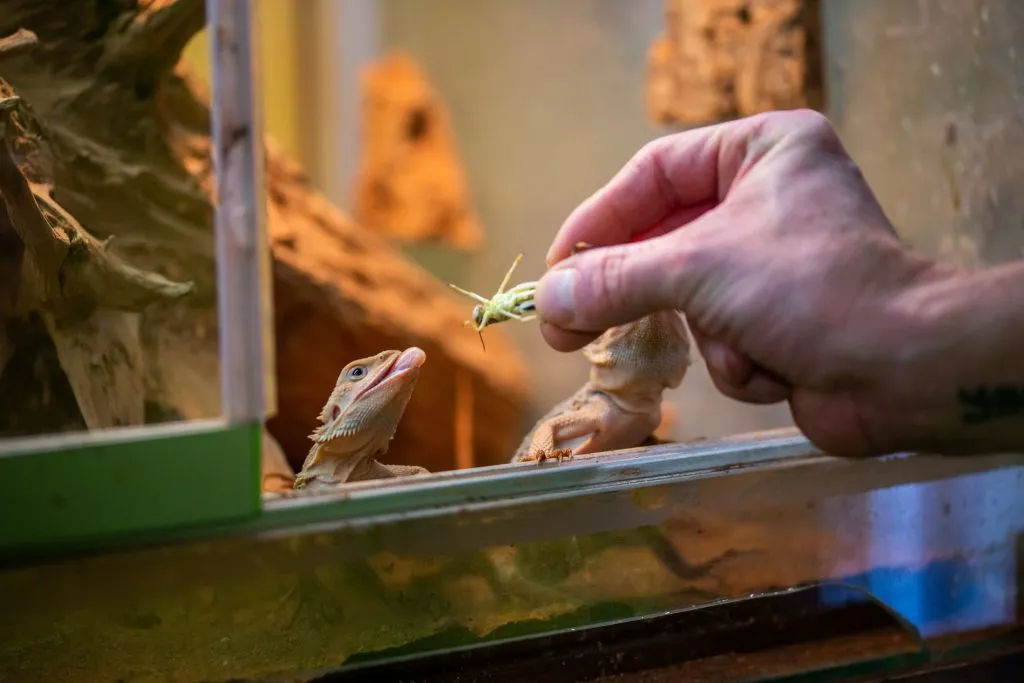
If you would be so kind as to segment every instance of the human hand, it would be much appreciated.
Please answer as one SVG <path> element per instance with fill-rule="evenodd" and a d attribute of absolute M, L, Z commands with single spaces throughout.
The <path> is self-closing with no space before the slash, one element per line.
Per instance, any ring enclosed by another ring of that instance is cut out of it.
<path fill-rule="evenodd" d="M 795 422 L 813 443 L 834 454 L 871 455 L 885 452 L 898 439 L 872 420 L 868 406 L 876 393 L 887 391 L 884 371 L 892 369 L 892 348 L 903 343 L 904 295 L 919 283 L 947 276 L 949 270 L 906 249 L 825 117 L 809 110 L 771 113 L 664 137 L 645 146 L 608 184 L 576 209 L 560 229 L 548 253 L 549 270 L 539 281 L 535 298 L 544 336 L 552 347 L 565 351 L 581 347 L 605 329 L 669 307 L 684 311 L 715 386 L 729 397 L 756 404 L 789 401 Z M 582 240 L 595 248 L 570 257 L 572 245 Z"/>

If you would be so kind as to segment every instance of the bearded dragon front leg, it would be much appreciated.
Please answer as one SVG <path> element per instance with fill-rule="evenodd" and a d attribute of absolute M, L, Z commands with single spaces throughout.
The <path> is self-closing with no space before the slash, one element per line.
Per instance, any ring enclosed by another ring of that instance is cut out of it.
<path fill-rule="evenodd" d="M 525 437 L 512 461 L 537 460 L 554 448 L 564 449 L 570 447 L 574 456 L 638 447 L 651 437 L 662 420 L 663 391 L 680 385 L 689 363 L 689 341 L 685 326 L 677 313 L 671 310 L 653 313 L 635 321 L 611 328 L 581 350 L 591 367 L 589 380 L 569 399 L 553 407 Z M 589 434 L 588 439 L 577 445 L 569 442 Z"/>
<path fill-rule="evenodd" d="M 577 438 L 588 434 L 598 427 L 597 421 L 583 420 L 578 420 L 574 414 L 564 414 L 555 417 L 546 422 L 540 423 L 534 433 L 527 451 L 519 458 L 520 462 L 536 462 L 541 463 L 549 459 L 554 459 L 560 462 L 564 459 L 574 459 L 573 450 L 569 448 L 555 448 L 556 444 L 566 440 Z"/>

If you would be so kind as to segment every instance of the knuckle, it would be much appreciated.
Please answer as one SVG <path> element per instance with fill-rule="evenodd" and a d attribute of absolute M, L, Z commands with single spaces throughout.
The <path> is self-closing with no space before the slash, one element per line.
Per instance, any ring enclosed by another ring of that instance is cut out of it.
<path fill-rule="evenodd" d="M 808 125 L 817 125 L 831 128 L 831 124 L 827 116 L 816 110 L 808 108 L 798 108 L 789 111 L 794 120 L 798 119 L 804 122 Z"/>
<path fill-rule="evenodd" d="M 812 140 L 819 143 L 830 143 L 838 141 L 838 135 L 832 123 L 827 116 L 820 112 L 809 108 L 767 112 L 753 116 L 754 128 L 758 130 L 772 129 L 785 133 L 794 133 L 805 139 Z"/>
<path fill-rule="evenodd" d="M 675 142 L 677 135 L 657 137 L 645 143 L 633 157 L 626 164 L 627 171 L 633 174 L 644 174 L 658 168 L 662 164 L 662 160 L 665 150 Z"/>
<path fill-rule="evenodd" d="M 719 366 L 709 361 L 705 357 L 705 363 L 708 374 L 713 384 L 718 391 L 729 398 L 740 401 L 744 400 L 744 395 L 742 389 L 731 381 Z"/>
<path fill-rule="evenodd" d="M 635 157 L 641 159 L 650 159 L 655 158 L 662 154 L 665 149 L 676 143 L 681 136 L 685 135 L 685 133 L 674 133 L 666 135 L 658 136 L 645 143 Z"/>
<path fill-rule="evenodd" d="M 628 297 L 627 286 L 625 254 L 616 249 L 604 249 L 594 255 L 598 259 L 597 268 L 593 271 L 599 276 L 592 280 L 591 284 L 595 313 L 599 315 L 620 309 Z"/>
<path fill-rule="evenodd" d="M 659 137 L 645 143 L 632 158 L 634 165 L 642 165 L 649 162 L 651 159 L 659 154 L 663 138 Z"/>
<path fill-rule="evenodd" d="M 831 145 L 838 142 L 838 135 L 831 121 L 822 113 L 809 109 L 803 109 L 792 112 L 794 125 L 808 138 L 817 142 Z"/>
<path fill-rule="evenodd" d="M 720 232 L 711 239 L 701 239 L 698 235 L 693 239 L 674 246 L 673 267 L 658 275 L 663 279 L 663 285 L 671 292 L 677 306 L 702 317 L 709 315 L 708 290 L 714 288 L 714 283 L 722 273 L 733 273 L 734 269 L 728 257 L 731 252 L 731 235 Z"/>

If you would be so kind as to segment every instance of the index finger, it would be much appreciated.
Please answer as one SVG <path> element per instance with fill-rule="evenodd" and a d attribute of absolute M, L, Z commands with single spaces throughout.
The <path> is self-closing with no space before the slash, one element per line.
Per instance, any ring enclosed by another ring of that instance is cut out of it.
<path fill-rule="evenodd" d="M 697 128 L 656 139 L 646 145 L 604 186 L 573 211 L 560 228 L 547 254 L 547 263 L 549 267 L 571 255 L 572 245 L 582 241 L 595 246 L 609 246 L 653 237 L 675 229 L 695 219 L 721 202 L 731 185 L 751 161 L 748 157 L 750 143 L 770 127 L 780 132 L 801 125 L 806 117 L 795 112 L 770 112 L 737 120 Z M 758 149 L 753 156 L 763 153 L 765 149 Z"/>
<path fill-rule="evenodd" d="M 718 197 L 718 168 L 719 126 L 710 126 L 656 139 L 646 145 L 603 187 L 578 206 L 568 217 L 558 232 L 547 254 L 547 262 L 549 266 L 569 256 L 573 245 L 581 241 L 598 247 L 628 242 L 659 231 L 664 226 L 670 229 L 696 217 L 716 204 Z"/>

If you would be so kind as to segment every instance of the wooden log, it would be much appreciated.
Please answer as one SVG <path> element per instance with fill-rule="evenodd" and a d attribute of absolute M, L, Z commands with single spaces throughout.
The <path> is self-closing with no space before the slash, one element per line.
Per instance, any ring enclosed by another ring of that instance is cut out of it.
<path fill-rule="evenodd" d="M 382 236 L 360 228 L 312 188 L 303 171 L 268 140 L 269 230 L 275 256 L 275 309 L 277 345 L 279 413 L 268 425 L 297 468 L 302 462 L 295 455 L 301 446 L 303 458 L 316 416 L 332 390 L 338 371 L 348 362 L 386 349 L 417 345 L 428 355 L 416 389 L 387 455 L 386 463 L 417 464 L 432 470 L 455 468 L 458 377 L 460 367 L 468 372 L 472 390 L 474 460 L 478 465 L 506 462 L 510 446 L 520 434 L 525 403 L 525 366 L 504 334 L 488 335 L 486 352 L 482 351 L 475 331 L 462 325 L 472 306 L 454 298 L 447 287 L 423 269 L 404 259 Z"/>
<path fill-rule="evenodd" d="M 47 140 L 53 134 L 6 81 L 0 78 L 0 123 L 4 127 L 0 149 L 0 231 L 4 236 L 4 260 L 10 270 L 5 278 L 3 336 L 7 343 L 0 371 L 18 350 L 18 331 L 40 321 L 36 335 L 28 338 L 52 348 L 78 409 L 82 423 L 71 422 L 92 429 L 142 424 L 144 415 L 143 364 L 138 314 L 154 301 L 178 299 L 194 291 L 191 283 L 173 283 L 156 273 L 136 269 L 109 251 L 109 238 L 101 243 L 59 203 L 54 170 L 57 161 Z M 0 55 L 25 53 L 38 41 L 32 32 L 21 30 L 0 41 Z M 12 404 L 34 393 L 34 387 L 16 382 L 3 387 Z M 25 429 L 4 417 L 3 426 L 8 433 L 25 434 Z M 53 420 L 64 425 L 69 416 L 63 410 Z M 23 376 L 29 385 L 38 383 Z"/>
<path fill-rule="evenodd" d="M 471 203 L 465 177 L 458 156 L 449 115 L 443 101 L 411 56 L 401 52 L 394 52 L 365 67 L 361 75 L 362 101 L 361 111 L 362 141 L 359 166 L 354 185 L 355 218 L 362 224 L 401 243 L 411 244 L 432 242 L 464 250 L 477 250 L 483 243 L 483 232 Z"/>
<path fill-rule="evenodd" d="M 261 435 L 261 489 L 263 493 L 279 493 L 291 491 L 294 482 L 295 473 L 291 467 L 279 443 L 264 429 Z"/>
<path fill-rule="evenodd" d="M 208 97 L 176 64 L 186 42 L 204 25 L 202 0 L 117 1 L 7 0 L 0 8 L 0 36 L 12 37 L 0 46 L 0 75 L 10 87 L 0 93 L 0 109 L 25 130 L 4 137 L 17 173 L 0 152 L 0 188 L 7 214 L 0 212 L 0 263 L 22 263 L 22 278 L 0 277 L 0 361 L 0 392 L 18 399 L 17 411 L 0 411 L 0 435 L 54 432 L 129 423 L 211 418 L 220 414 L 219 372 Z M 305 440 L 339 370 L 349 360 L 388 348 L 419 345 L 429 359 L 388 458 L 438 469 L 454 466 L 456 371 L 468 372 L 474 388 L 475 451 L 485 462 L 505 459 L 518 435 L 525 399 L 523 361 L 498 329 L 489 336 L 487 354 L 481 353 L 475 333 L 462 327 L 468 305 L 427 272 L 407 260 L 379 236 L 359 226 L 325 200 L 296 165 L 268 143 L 268 223 L 273 252 L 279 403 L 270 428 L 292 463 L 301 463 L 309 443 Z M 46 228 L 38 245 L 22 228 L 43 216 Z M 105 361 L 82 377 L 74 368 L 103 350 Z M 37 49 L 24 46 L 26 28 L 37 37 Z M 40 210 L 27 212 L 26 185 Z M 106 326 L 103 335 L 84 324 Z"/>
<path fill-rule="evenodd" d="M 819 0 L 665 0 L 666 31 L 649 49 L 646 85 L 646 109 L 651 120 L 659 124 L 699 125 L 774 110 L 804 107 L 820 108 L 822 103 L 819 45 L 820 27 Z"/>

